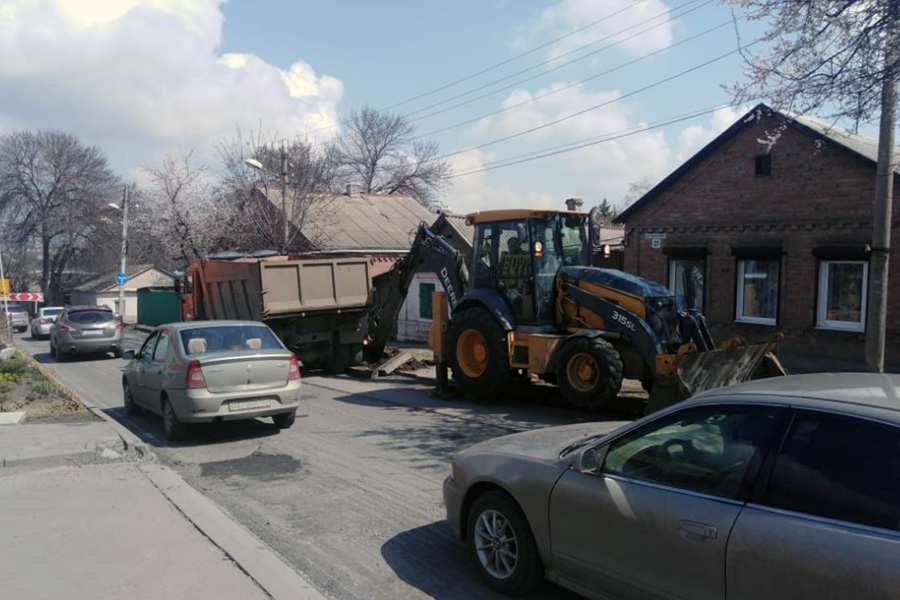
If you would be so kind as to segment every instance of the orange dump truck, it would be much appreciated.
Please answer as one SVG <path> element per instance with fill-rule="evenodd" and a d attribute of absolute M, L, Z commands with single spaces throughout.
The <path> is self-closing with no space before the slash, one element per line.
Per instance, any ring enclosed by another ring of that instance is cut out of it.
<path fill-rule="evenodd" d="M 180 283 L 182 302 L 182 316 L 184 320 L 229 319 L 262 321 L 269 325 L 288 347 L 298 355 L 305 365 L 324 367 L 334 372 L 344 371 L 361 352 L 364 332 L 361 322 L 366 313 L 366 305 L 372 277 L 391 265 L 377 265 L 367 256 L 336 258 L 289 258 L 276 256 L 267 258 L 238 258 L 231 260 L 216 260 L 196 261 L 190 265 Z"/>

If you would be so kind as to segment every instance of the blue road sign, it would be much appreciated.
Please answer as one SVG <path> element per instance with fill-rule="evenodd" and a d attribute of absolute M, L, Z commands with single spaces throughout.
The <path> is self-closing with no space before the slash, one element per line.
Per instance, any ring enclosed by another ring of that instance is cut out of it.
<path fill-rule="evenodd" d="M 128 276 L 123 272 L 119 272 L 116 276 L 116 284 L 122 286 L 120 285 L 125 285 L 128 281 Z"/>

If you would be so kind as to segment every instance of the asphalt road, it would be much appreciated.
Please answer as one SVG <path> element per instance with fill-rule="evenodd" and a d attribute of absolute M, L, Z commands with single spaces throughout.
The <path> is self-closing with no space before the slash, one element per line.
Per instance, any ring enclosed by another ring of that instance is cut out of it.
<path fill-rule="evenodd" d="M 304 376 L 304 403 L 307 414 L 290 429 L 280 432 L 264 421 L 196 426 L 189 442 L 172 445 L 164 440 L 159 419 L 153 416 L 127 417 L 121 404 L 121 370 L 126 361 L 110 358 L 82 359 L 56 364 L 45 341 L 33 341 L 25 335 L 16 342 L 56 372 L 65 383 L 106 411 L 155 448 L 161 459 L 282 555 L 328 597 L 338 600 L 448 599 L 499 598 L 481 584 L 461 545 L 453 538 L 446 525 L 440 490 L 452 453 L 472 443 L 524 429 L 605 418 L 564 407 L 551 388 L 531 388 L 488 404 L 431 398 L 429 385 L 401 378 L 371 382 L 344 377 Z M 626 397 L 608 418 L 620 419 L 636 416 L 641 404 Z M 574 599 L 580 597 L 547 583 L 532 598 Z M 138 347 L 144 337 L 134 331 L 127 336 L 126 349 Z"/>

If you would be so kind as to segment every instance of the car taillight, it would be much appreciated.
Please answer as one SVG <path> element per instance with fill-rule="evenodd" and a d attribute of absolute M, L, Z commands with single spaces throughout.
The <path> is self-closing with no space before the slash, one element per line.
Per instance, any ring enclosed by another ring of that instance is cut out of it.
<path fill-rule="evenodd" d="M 193 360 L 189 365 L 186 372 L 186 387 L 189 389 L 202 389 L 207 387 L 207 385 L 198 360 Z"/>
<path fill-rule="evenodd" d="M 40 318 L 39 319 L 39 324 L 43 324 L 42 325 L 50 323 L 50 320 L 46 318 L 42 317 Z"/>
<path fill-rule="evenodd" d="M 125 324 L 123 322 L 119 322 L 116 324 L 116 328 L 122 330 L 126 329 L 125 328 Z"/>
<path fill-rule="evenodd" d="M 64 324 L 59 324 L 58 327 L 58 331 L 66 333 L 70 333 L 76 330 L 72 327 Z"/>
<path fill-rule="evenodd" d="M 300 380 L 300 365 L 297 357 L 295 354 L 291 354 L 290 363 L 288 378 L 289 381 L 294 380 Z"/>

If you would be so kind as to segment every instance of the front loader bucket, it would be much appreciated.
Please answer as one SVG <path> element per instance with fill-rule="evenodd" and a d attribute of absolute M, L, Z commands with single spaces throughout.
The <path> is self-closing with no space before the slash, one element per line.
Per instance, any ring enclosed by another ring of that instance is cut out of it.
<path fill-rule="evenodd" d="M 737 346 L 722 350 L 689 353 L 679 357 L 676 369 L 676 376 L 655 383 L 647 407 L 647 412 L 652 412 L 706 390 L 727 386 L 761 377 L 788 375 L 773 352 L 775 343 L 760 344 Z"/>

